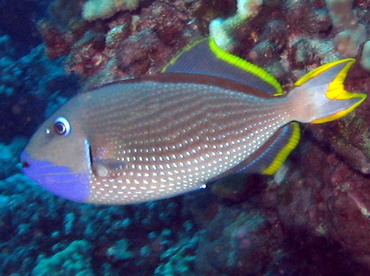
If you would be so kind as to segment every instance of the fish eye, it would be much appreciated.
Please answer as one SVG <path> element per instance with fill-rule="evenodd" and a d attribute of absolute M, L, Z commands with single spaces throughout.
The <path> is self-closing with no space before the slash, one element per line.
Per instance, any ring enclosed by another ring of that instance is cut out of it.
<path fill-rule="evenodd" d="M 54 132 L 59 135 L 63 136 L 67 136 L 70 132 L 71 131 L 71 127 L 70 124 L 66 118 L 62 117 L 57 117 L 54 122 Z"/>

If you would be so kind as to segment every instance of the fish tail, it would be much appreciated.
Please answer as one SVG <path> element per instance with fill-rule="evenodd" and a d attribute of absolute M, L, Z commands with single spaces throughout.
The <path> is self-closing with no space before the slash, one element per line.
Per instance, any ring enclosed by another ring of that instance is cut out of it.
<path fill-rule="evenodd" d="M 337 119 L 351 112 L 365 100 L 368 95 L 361 93 L 353 93 L 345 90 L 344 85 L 344 81 L 350 68 L 356 60 L 352 59 L 344 59 L 326 64 L 315 69 L 304 76 L 295 83 L 295 88 L 289 94 L 293 101 L 293 105 L 297 107 L 296 110 L 297 121 L 312 123 L 323 123 Z"/>

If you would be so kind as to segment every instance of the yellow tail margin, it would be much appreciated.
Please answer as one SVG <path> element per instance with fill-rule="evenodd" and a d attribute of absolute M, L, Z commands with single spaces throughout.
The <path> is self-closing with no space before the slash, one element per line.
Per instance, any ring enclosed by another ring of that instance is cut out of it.
<path fill-rule="evenodd" d="M 308 73 L 295 83 L 295 86 L 302 86 L 306 85 L 308 89 L 313 91 L 313 93 L 319 93 L 321 89 L 319 88 L 326 85 L 325 97 L 321 100 L 318 110 L 317 118 L 309 122 L 314 124 L 328 122 L 334 120 L 346 115 L 352 111 L 362 103 L 366 99 L 367 95 L 362 93 L 353 93 L 345 90 L 344 85 L 344 81 L 350 68 L 356 60 L 353 59 L 345 59 L 336 61 L 323 65 Z"/>

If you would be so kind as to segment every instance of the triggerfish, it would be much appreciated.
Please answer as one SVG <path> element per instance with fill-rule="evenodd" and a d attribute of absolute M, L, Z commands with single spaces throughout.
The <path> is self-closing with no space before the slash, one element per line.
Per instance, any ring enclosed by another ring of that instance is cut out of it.
<path fill-rule="evenodd" d="M 262 69 L 219 48 L 212 39 L 206 39 L 189 46 L 174 58 L 160 73 L 108 84 L 77 95 L 45 121 L 33 136 L 21 156 L 24 173 L 44 188 L 61 197 L 75 201 L 102 204 L 131 204 L 167 198 L 198 189 L 232 174 L 260 173 L 270 175 L 276 172 L 296 145 L 300 137 L 299 123 L 321 123 L 333 120 L 348 114 L 365 100 L 366 94 L 346 92 L 343 82 L 354 59 L 344 59 L 321 66 L 302 77 L 288 93 L 283 93 L 282 87 L 274 77 Z"/>

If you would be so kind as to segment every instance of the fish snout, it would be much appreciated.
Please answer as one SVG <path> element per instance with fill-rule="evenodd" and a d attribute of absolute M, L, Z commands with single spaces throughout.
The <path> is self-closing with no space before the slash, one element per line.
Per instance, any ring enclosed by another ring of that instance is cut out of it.
<path fill-rule="evenodd" d="M 23 151 L 20 156 L 20 165 L 22 166 L 20 166 L 22 170 L 26 168 L 29 168 L 31 164 L 30 163 L 28 159 L 27 155 L 25 151 Z"/>
<path fill-rule="evenodd" d="M 21 167 L 21 169 L 29 168 L 31 164 L 30 164 L 28 160 L 25 159 L 23 155 L 24 155 L 26 154 L 22 153 L 20 158 L 21 160 L 20 159 L 21 163 L 20 161 Z"/>
<path fill-rule="evenodd" d="M 21 168 L 26 168 L 30 167 L 30 164 L 26 161 L 21 161 Z"/>
<path fill-rule="evenodd" d="M 83 202 L 87 200 L 89 193 L 89 177 L 87 172 L 77 173 L 73 172 L 70 167 L 56 164 L 47 160 L 39 160 L 34 158 L 25 151 L 20 155 L 21 169 L 23 173 L 44 188 L 54 194 L 66 199 L 74 201 Z"/>
<path fill-rule="evenodd" d="M 29 167 L 30 169 L 30 163 L 26 161 L 22 161 L 21 159 L 21 162 L 16 165 L 18 166 L 16 166 L 18 170 L 22 173 L 26 174 L 25 170 L 26 171 Z"/>

